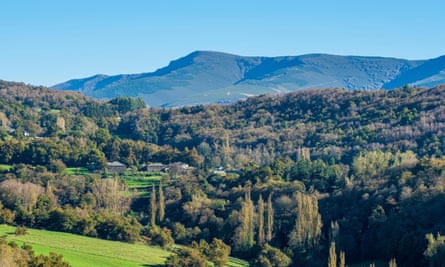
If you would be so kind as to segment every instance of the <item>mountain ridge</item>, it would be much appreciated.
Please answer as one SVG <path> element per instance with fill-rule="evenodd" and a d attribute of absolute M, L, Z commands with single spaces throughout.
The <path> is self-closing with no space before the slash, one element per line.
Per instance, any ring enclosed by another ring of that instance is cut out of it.
<path fill-rule="evenodd" d="M 230 103 L 251 95 L 295 91 L 303 89 L 334 87 L 350 89 L 372 90 L 379 89 L 391 89 L 408 84 L 423 86 L 433 86 L 440 83 L 445 83 L 445 56 L 422 60 L 410 60 L 387 57 L 344 56 L 325 54 L 310 54 L 295 56 L 264 57 L 260 56 L 241 56 L 222 52 L 208 51 L 194 51 L 186 56 L 173 60 L 166 66 L 151 72 L 135 74 L 121 74 L 111 76 L 100 74 L 85 78 L 70 80 L 53 86 L 54 89 L 79 91 L 90 97 L 107 99 L 122 96 L 142 97 L 149 106 L 173 107 L 180 106 L 213 103 Z"/>

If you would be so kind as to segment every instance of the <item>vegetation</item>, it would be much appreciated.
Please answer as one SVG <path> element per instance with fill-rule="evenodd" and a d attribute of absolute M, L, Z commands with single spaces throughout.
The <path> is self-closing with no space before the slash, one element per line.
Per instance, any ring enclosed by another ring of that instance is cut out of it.
<path fill-rule="evenodd" d="M 13 227 L 0 225 L 0 235 L 7 235 L 7 242 L 13 241 L 20 245 L 24 244 L 31 245 L 36 254 L 41 254 L 49 256 L 51 252 L 63 254 L 63 259 L 74 267 L 87 266 L 107 267 L 114 266 L 130 267 L 151 266 L 161 266 L 170 253 L 157 247 L 148 247 L 142 244 L 128 244 L 120 242 L 114 242 L 63 233 L 29 229 L 29 234 L 24 236 L 17 236 L 10 234 L 15 231 Z"/>
<path fill-rule="evenodd" d="M 138 99 L 127 98 L 100 102 L 72 93 L 54 92 L 45 88 L 0 82 L 0 164 L 7 167 L 0 168 L 0 222 L 26 227 L 30 234 L 19 235 L 24 238 L 32 236 L 32 228 L 40 228 L 111 240 L 160 246 L 174 252 L 165 263 L 170 266 L 190 266 L 225 265 L 229 255 L 240 257 L 255 266 L 351 266 L 365 262 L 395 266 L 435 266 L 442 260 L 445 199 L 443 181 L 445 173 L 445 124 L 444 109 L 445 85 L 429 89 L 408 87 L 391 91 L 349 91 L 338 89 L 305 91 L 282 95 L 254 97 L 228 106 L 213 105 L 165 109 L 146 108 Z M 149 161 L 165 165 L 162 173 L 143 170 Z M 121 171 L 109 169 L 107 162 L 119 161 L 127 166 Z M 185 245 L 176 249 L 174 244 Z"/>

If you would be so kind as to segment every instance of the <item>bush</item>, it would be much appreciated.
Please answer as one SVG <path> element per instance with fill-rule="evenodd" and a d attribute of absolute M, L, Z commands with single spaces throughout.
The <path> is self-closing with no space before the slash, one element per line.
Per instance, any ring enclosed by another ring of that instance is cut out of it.
<path fill-rule="evenodd" d="M 25 227 L 20 226 L 16 227 L 15 231 L 15 235 L 24 235 L 28 234 L 28 229 Z"/>

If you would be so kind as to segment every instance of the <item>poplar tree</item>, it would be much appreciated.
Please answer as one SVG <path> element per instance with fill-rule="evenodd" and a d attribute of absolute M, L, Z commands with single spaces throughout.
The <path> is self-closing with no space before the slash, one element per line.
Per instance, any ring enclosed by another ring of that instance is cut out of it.
<path fill-rule="evenodd" d="M 328 267 L 337 267 L 337 259 L 335 242 L 331 242 L 330 248 L 329 250 Z"/>
<path fill-rule="evenodd" d="M 339 267 L 344 267 L 346 266 L 345 261 L 345 253 L 344 251 L 340 251 L 340 254 Z"/>
<path fill-rule="evenodd" d="M 155 186 L 153 183 L 152 188 L 151 196 L 150 207 L 151 215 L 150 219 L 150 223 L 152 227 L 155 226 L 156 222 L 156 193 Z"/>
<path fill-rule="evenodd" d="M 159 186 L 159 220 L 161 223 L 164 219 L 165 213 L 165 200 L 163 190 L 162 183 L 160 183 Z"/>
<path fill-rule="evenodd" d="M 258 205 L 258 245 L 260 245 L 264 244 L 265 239 L 264 226 L 264 202 L 261 195 L 259 196 Z"/>
<path fill-rule="evenodd" d="M 274 216 L 274 212 L 272 204 L 272 194 L 269 194 L 267 204 L 267 228 L 266 239 L 269 243 L 272 239 L 273 229 Z"/>
<path fill-rule="evenodd" d="M 318 243 L 319 239 L 321 235 L 321 229 L 322 225 L 321 220 L 321 216 L 318 210 L 318 200 L 316 195 L 304 194 L 298 191 L 295 196 L 297 204 L 296 211 L 296 219 L 295 226 L 293 230 L 289 236 L 289 244 L 291 248 L 300 250 L 301 251 L 305 251 L 316 247 Z"/>
<path fill-rule="evenodd" d="M 390 260 L 389 263 L 389 267 L 397 267 L 396 259 L 394 258 Z"/>
<path fill-rule="evenodd" d="M 254 246 L 254 206 L 250 194 L 250 186 L 248 186 L 245 195 L 245 201 L 242 203 L 240 212 L 239 213 L 240 224 L 237 228 L 233 237 L 235 249 L 239 251 L 246 251 Z"/>

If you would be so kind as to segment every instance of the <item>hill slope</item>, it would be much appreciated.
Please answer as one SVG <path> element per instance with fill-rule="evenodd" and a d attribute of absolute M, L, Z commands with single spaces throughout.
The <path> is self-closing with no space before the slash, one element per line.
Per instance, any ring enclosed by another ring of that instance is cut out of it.
<path fill-rule="evenodd" d="M 268 93 L 293 91 L 302 89 L 315 88 L 338 87 L 352 89 L 378 89 L 383 88 L 390 89 L 408 84 L 426 85 L 431 86 L 445 81 L 445 61 L 443 57 L 435 59 L 412 61 L 402 59 L 375 57 L 339 56 L 322 54 L 282 57 L 246 57 L 216 52 L 197 51 L 177 60 L 172 61 L 168 66 L 151 73 L 119 75 L 114 76 L 98 75 L 82 79 L 71 80 L 54 86 L 56 89 L 80 91 L 86 95 L 97 98 L 112 98 L 124 95 L 142 97 L 149 106 L 176 106 L 209 103 L 228 103 L 247 96 Z"/>
<path fill-rule="evenodd" d="M 28 229 L 29 234 L 25 235 L 14 235 L 15 227 L 4 225 L 0 225 L 0 234 L 7 237 L 7 241 L 14 241 L 18 243 L 25 243 L 32 246 L 36 253 L 47 255 L 52 252 L 64 255 L 64 260 L 68 261 L 72 266 L 77 267 L 89 266 L 90 267 L 109 267 L 113 266 L 120 267 L 164 266 L 165 259 L 173 252 L 166 251 L 158 247 L 152 247 L 141 244 L 133 244 L 104 240 L 65 233 L 42 230 Z M 227 266 L 236 267 L 248 266 L 247 262 L 235 258 L 231 258 Z"/>

